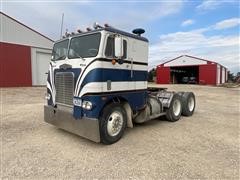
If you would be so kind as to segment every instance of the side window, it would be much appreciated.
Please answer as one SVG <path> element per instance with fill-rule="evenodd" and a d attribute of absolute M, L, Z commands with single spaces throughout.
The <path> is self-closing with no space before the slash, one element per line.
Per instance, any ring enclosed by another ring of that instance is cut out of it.
<path fill-rule="evenodd" d="M 115 57 L 114 50 L 114 37 L 110 36 L 107 38 L 107 42 L 105 52 L 105 56 L 108 57 L 113 57 L 111 58 Z M 123 59 L 126 59 L 127 57 L 127 41 L 125 40 L 123 40 Z"/>
<path fill-rule="evenodd" d="M 125 40 L 123 40 L 123 59 L 126 59 L 127 57 L 127 41 Z"/>
<path fill-rule="evenodd" d="M 105 56 L 110 57 L 114 57 L 114 37 L 110 36 L 109 36 L 107 40 L 107 42 L 105 52 Z"/>

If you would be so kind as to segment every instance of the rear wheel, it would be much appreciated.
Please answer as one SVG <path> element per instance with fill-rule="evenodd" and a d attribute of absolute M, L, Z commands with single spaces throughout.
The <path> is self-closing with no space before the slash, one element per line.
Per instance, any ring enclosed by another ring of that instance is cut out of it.
<path fill-rule="evenodd" d="M 127 121 L 126 123 L 127 117 L 126 112 L 125 110 L 120 103 L 115 104 L 114 103 L 107 105 L 104 109 L 102 115 L 100 119 L 100 132 L 101 142 L 105 144 L 111 144 L 117 142 L 122 136 L 126 127 Z"/>
<path fill-rule="evenodd" d="M 195 95 L 191 92 L 184 92 L 182 96 L 182 103 L 183 107 L 182 114 L 185 116 L 192 116 L 194 112 L 196 103 L 195 99 Z"/>
<path fill-rule="evenodd" d="M 179 120 L 181 116 L 182 110 L 182 105 L 181 98 L 179 94 L 174 94 L 169 108 L 166 111 L 166 117 L 168 121 L 174 122 Z"/>

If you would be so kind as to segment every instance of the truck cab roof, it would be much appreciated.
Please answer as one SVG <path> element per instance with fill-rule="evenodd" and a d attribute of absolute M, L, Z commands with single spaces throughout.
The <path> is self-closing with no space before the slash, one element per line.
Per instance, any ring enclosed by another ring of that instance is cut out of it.
<path fill-rule="evenodd" d="M 91 34 L 97 32 L 106 31 L 119 34 L 129 37 L 143 41 L 148 42 L 149 42 L 147 38 L 137 35 L 127 32 L 117 29 L 116 29 L 112 27 L 103 27 L 105 28 L 93 29 L 95 30 L 79 33 L 77 33 L 73 35 L 70 35 L 70 37 L 73 37 L 86 34 Z M 63 39 L 67 39 L 69 37 L 66 37 L 64 38 L 58 41 L 64 40 Z"/>

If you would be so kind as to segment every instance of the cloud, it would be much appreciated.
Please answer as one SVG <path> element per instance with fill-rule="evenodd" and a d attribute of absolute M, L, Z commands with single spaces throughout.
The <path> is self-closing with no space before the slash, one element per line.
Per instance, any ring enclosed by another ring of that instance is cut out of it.
<path fill-rule="evenodd" d="M 223 1 L 215 0 L 216 1 L 212 0 L 207 0 L 203 1 L 199 6 L 198 4 L 197 9 L 206 10 L 216 9 L 217 7 L 223 3 L 225 3 Z"/>
<path fill-rule="evenodd" d="M 206 0 L 204 1 L 199 5 L 195 8 L 198 10 L 211 10 L 216 9 L 222 5 L 228 3 L 238 3 L 238 1 L 234 0 L 227 0 L 229 1 L 223 0 Z"/>
<path fill-rule="evenodd" d="M 150 45 L 149 54 L 149 61 L 150 68 L 156 67 L 156 65 L 160 64 L 166 61 L 181 55 L 186 54 L 195 56 L 215 61 L 225 66 L 231 70 L 231 71 L 236 72 L 240 71 L 240 66 L 239 61 L 240 57 L 239 52 L 239 47 L 240 43 L 238 35 L 230 35 L 226 36 L 220 35 L 206 36 L 204 33 L 211 30 L 211 28 L 204 28 L 198 29 L 192 31 L 182 32 L 178 32 L 162 35 L 160 37 L 158 42 L 154 44 Z"/>
<path fill-rule="evenodd" d="M 29 26 L 54 39 L 58 39 L 60 32 L 61 16 L 64 12 L 64 30 L 74 31 L 78 28 L 85 30 L 86 27 L 91 26 L 96 21 L 101 24 L 108 23 L 115 27 L 127 30 L 131 30 L 136 27 L 143 26 L 148 23 L 164 17 L 178 13 L 181 9 L 183 5 L 183 1 L 178 1 L 170 2 L 166 1 L 149 3 L 145 2 L 134 2 L 136 1 L 128 2 L 125 1 L 121 2 L 113 2 L 84 1 L 84 3 L 80 2 L 69 2 L 65 1 L 61 2 L 52 1 L 46 2 L 12 2 L 4 1 L 2 4 L 2 11 L 11 16 L 19 20 Z"/>
<path fill-rule="evenodd" d="M 182 26 L 187 26 L 191 25 L 195 23 L 195 21 L 191 19 L 189 19 L 184 21 L 183 21 L 181 25 Z"/>
<path fill-rule="evenodd" d="M 239 25 L 240 23 L 240 18 L 232 18 L 230 19 L 224 20 L 220 22 L 219 22 L 215 25 L 215 29 L 220 30 L 234 27 Z"/>

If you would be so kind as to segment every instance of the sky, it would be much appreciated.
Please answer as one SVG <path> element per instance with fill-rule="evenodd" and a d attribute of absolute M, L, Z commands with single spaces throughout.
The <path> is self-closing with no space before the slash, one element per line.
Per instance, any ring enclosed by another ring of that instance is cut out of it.
<path fill-rule="evenodd" d="M 95 21 L 101 24 L 107 23 L 116 28 L 130 32 L 135 28 L 141 27 L 146 31 L 143 36 L 149 39 L 149 68 L 153 68 L 166 61 L 185 54 L 199 57 L 219 63 L 227 67 L 230 71 L 235 73 L 240 71 L 240 41 L 239 37 L 240 27 L 240 5 L 238 0 L 229 0 L 225 1 L 217 0 L 194 0 L 169 0 L 159 1 L 155 0 L 143 1 L 128 1 L 124 0 L 120 1 L 90 1 L 72 1 L 62 0 L 64 1 L 48 0 L 35 1 L 27 0 L 23 1 L 13 0 L 0 0 L 0 10 L 10 16 L 27 25 L 54 40 L 59 40 L 60 34 L 62 13 L 64 13 L 64 18 L 63 31 L 73 32 L 80 28 L 85 31 L 86 27 L 91 27 Z"/>

